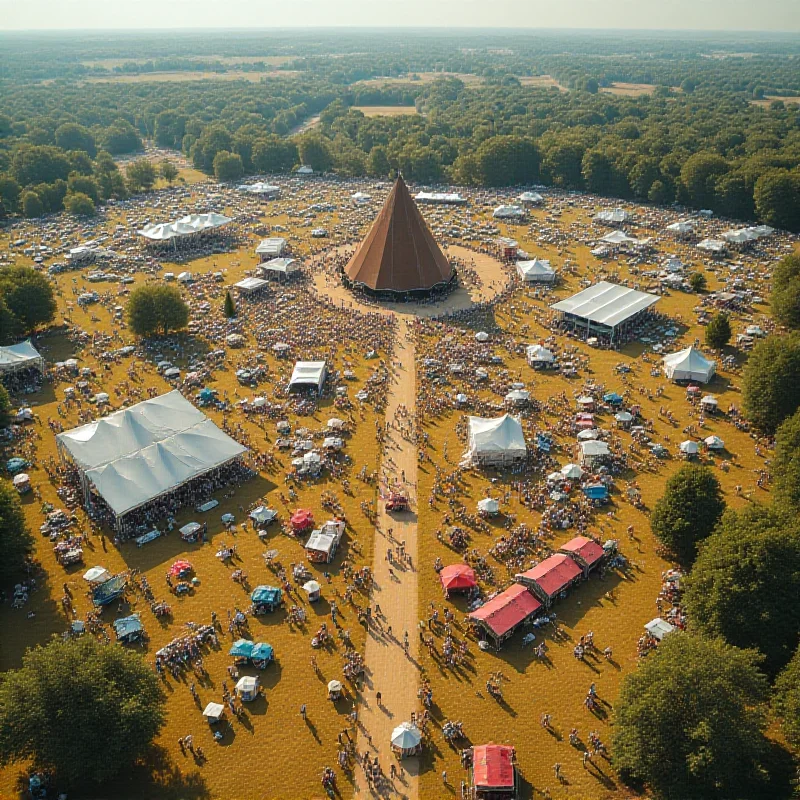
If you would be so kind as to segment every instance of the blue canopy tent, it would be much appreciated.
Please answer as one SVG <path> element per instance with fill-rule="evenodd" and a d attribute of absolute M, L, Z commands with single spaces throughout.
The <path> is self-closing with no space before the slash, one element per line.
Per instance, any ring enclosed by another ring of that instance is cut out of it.
<path fill-rule="evenodd" d="M 612 405 L 620 405 L 623 401 L 623 397 L 615 392 L 604 394 L 603 398 L 604 402 L 608 403 Z"/>
<path fill-rule="evenodd" d="M 607 487 L 602 484 L 592 484 L 583 487 L 583 491 L 586 497 L 595 501 L 604 501 L 608 499 L 609 493 Z"/>
<path fill-rule="evenodd" d="M 205 404 L 213 402 L 216 397 L 216 391 L 209 388 L 204 388 L 198 393 L 198 398 L 200 402 Z"/>
<path fill-rule="evenodd" d="M 255 645 L 251 640 L 239 639 L 233 643 L 229 651 L 229 655 L 242 658 L 250 658 Z"/>
<path fill-rule="evenodd" d="M 113 624 L 117 638 L 123 641 L 132 641 L 141 637 L 144 631 L 144 627 L 140 619 L 139 614 L 134 614 L 127 617 L 115 620 Z"/>
<path fill-rule="evenodd" d="M 17 472 L 27 467 L 29 462 L 25 459 L 20 457 L 13 457 L 7 461 L 6 465 L 6 469 L 11 473 Z"/>
<path fill-rule="evenodd" d="M 547 434 L 541 433 L 536 433 L 536 445 L 538 449 L 544 452 L 550 452 L 552 445 L 552 441 L 551 437 Z"/>
<path fill-rule="evenodd" d="M 256 643 L 251 652 L 250 659 L 256 667 L 263 669 L 269 663 L 274 659 L 274 651 L 272 646 L 266 643 Z"/>
<path fill-rule="evenodd" d="M 280 606 L 282 598 L 282 592 L 280 588 L 264 585 L 256 586 L 251 595 L 251 600 L 253 604 L 255 613 L 274 610 Z"/>
<path fill-rule="evenodd" d="M 118 574 L 101 584 L 95 587 L 92 592 L 92 601 L 95 606 L 103 606 L 112 602 L 121 596 L 124 592 L 127 577 L 123 574 Z"/>

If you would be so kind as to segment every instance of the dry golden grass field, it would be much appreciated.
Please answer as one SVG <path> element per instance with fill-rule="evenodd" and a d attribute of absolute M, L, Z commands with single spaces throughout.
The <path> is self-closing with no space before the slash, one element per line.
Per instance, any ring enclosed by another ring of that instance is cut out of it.
<path fill-rule="evenodd" d="M 599 92 L 623 96 L 627 96 L 634 97 L 652 94 L 655 90 L 655 85 L 649 84 L 627 83 L 618 82 L 609 87 L 602 87 Z"/>
<path fill-rule="evenodd" d="M 214 60 L 226 65 L 231 65 L 257 63 L 264 63 L 273 66 L 282 66 L 293 59 L 289 56 L 225 56 L 212 54 L 207 56 L 197 56 L 187 57 L 188 61 L 205 61 Z M 144 58 L 130 58 L 112 59 L 83 60 L 82 64 L 90 68 L 99 67 L 111 69 L 129 64 L 143 64 L 152 59 Z"/>
<path fill-rule="evenodd" d="M 228 416 L 242 440 L 277 460 L 208 514 L 210 545 L 184 545 L 175 532 L 141 548 L 100 536 L 79 511 L 89 542 L 85 565 L 65 570 L 55 562 L 48 540 L 37 535 L 37 552 L 47 577 L 22 611 L 0 604 L 0 671 L 17 667 L 24 651 L 65 630 L 69 622 L 59 603 L 66 582 L 82 617 L 91 607 L 80 575 L 96 563 L 115 571 L 136 567 L 146 575 L 158 599 L 169 599 L 175 616 L 162 626 L 142 600 L 137 601 L 150 639 L 142 655 L 148 660 L 189 621 L 208 622 L 213 610 L 225 621 L 227 610 L 248 605 L 248 593 L 229 577 L 233 568 L 245 569 L 251 586 L 276 581 L 261 557 L 266 548 L 276 548 L 284 565 L 306 561 L 301 544 L 272 526 L 266 543 L 239 525 L 249 504 L 262 498 L 286 519 L 292 507 L 311 507 L 318 522 L 330 517 L 322 506 L 323 491 L 334 492 L 349 520 L 345 543 L 330 569 L 332 584 L 322 581 L 324 601 L 306 608 L 310 619 L 302 629 L 289 625 L 283 612 L 251 619 L 252 638 L 272 643 L 278 660 L 261 673 L 266 699 L 247 706 L 243 721 L 234 721 L 221 745 L 215 744 L 185 681 L 166 680 L 168 721 L 150 761 L 95 796 L 160 800 L 289 800 L 320 797 L 320 768 L 335 764 L 338 735 L 353 704 L 327 701 L 325 683 L 341 676 L 341 645 L 313 652 L 309 643 L 332 598 L 344 592 L 343 557 L 357 566 L 373 564 L 374 530 L 359 505 L 376 499 L 376 488 L 355 478 L 358 469 L 377 470 L 381 455 L 375 431 L 383 416 L 369 403 L 351 412 L 354 431 L 347 441 L 353 495 L 345 495 L 340 482 L 324 477 L 299 489 L 299 499 L 288 507 L 281 500 L 290 457 L 275 449 L 275 420 L 259 424 L 234 411 Z M 616 538 L 633 567 L 627 577 L 612 573 L 579 585 L 555 607 L 565 635 L 554 641 L 548 630 L 535 634 L 549 646 L 549 661 L 539 662 L 518 634 L 498 653 L 480 651 L 472 639 L 466 665 L 451 670 L 422 652 L 418 661 L 433 690 L 433 729 L 423 757 L 417 796 L 423 800 L 457 797 L 464 770 L 438 729 L 445 719 L 460 720 L 471 743 L 513 743 L 524 780 L 523 796 L 604 800 L 631 798 L 603 758 L 584 771 L 579 751 L 568 744 L 568 731 L 576 726 L 583 741 L 591 730 L 610 743 L 614 701 L 622 678 L 636 668 L 636 644 L 645 623 L 657 615 L 655 601 L 667 563 L 657 554 L 647 515 L 679 461 L 675 456 L 650 469 L 639 452 L 630 451 L 635 470 L 617 481 L 613 504 L 597 511 L 588 530 L 605 538 Z M 615 353 L 569 340 L 589 362 L 576 379 L 535 372 L 508 345 L 511 340 L 529 345 L 550 335 L 542 324 L 549 304 L 578 290 L 581 279 L 639 279 L 624 260 L 597 261 L 585 240 L 595 202 L 549 200 L 546 208 L 531 212 L 532 222 L 563 234 L 567 244 L 545 244 L 528 228 L 499 226 L 533 256 L 550 259 L 566 278 L 550 296 L 522 288 L 475 320 L 450 326 L 448 342 L 471 343 L 476 329 L 488 330 L 502 360 L 485 386 L 468 385 L 454 374 L 437 387 L 420 375 L 422 358 L 442 355 L 443 335 L 428 332 L 416 336 L 418 393 L 442 397 L 463 391 L 472 398 L 503 402 L 490 386 L 520 380 L 543 405 L 565 392 L 570 399 L 588 378 L 620 393 L 628 388 L 654 425 L 653 437 L 675 452 L 687 426 L 699 422 L 682 389 L 649 372 L 657 356 L 636 342 Z M 224 289 L 254 269 L 257 224 L 282 225 L 295 252 L 304 255 L 319 250 L 295 210 L 327 199 L 340 207 L 315 219 L 335 233 L 329 246 L 344 244 L 353 228 L 364 233 L 387 188 L 366 182 L 358 187 L 373 194 L 374 209 L 353 210 L 348 202 L 356 184 L 337 187 L 313 181 L 293 182 L 281 201 L 258 207 L 246 224 L 248 241 L 236 252 L 179 264 L 163 263 L 164 270 L 224 274 L 224 283 L 201 282 L 209 305 L 207 333 L 182 337 L 183 351 L 164 354 L 183 367 L 190 353 L 216 347 L 212 326 L 221 322 Z M 432 498 L 436 467 L 451 474 L 465 449 L 455 430 L 462 412 L 450 410 L 423 422 L 429 441 L 418 474 L 418 598 L 408 597 L 424 620 L 432 602 L 441 610 L 445 604 L 432 562 L 457 563 L 462 557 L 437 539 L 449 506 L 441 497 Z M 260 393 L 277 402 L 294 360 L 275 360 L 270 350 L 259 351 L 249 331 L 244 349 L 230 350 L 209 384 L 233 401 Z M 722 482 L 727 502 L 734 506 L 767 496 L 754 482 L 765 460 L 756 456 L 753 439 L 721 418 L 707 418 L 702 435 L 719 434 L 727 446 L 717 457 L 704 456 Z M 132 339 L 114 317 L 114 306 L 124 299 L 117 284 L 89 284 L 85 270 L 56 276 L 60 314 L 82 329 Z M 108 345 L 78 347 L 64 335 L 41 338 L 43 353 L 50 363 L 73 356 L 96 371 L 92 390 L 109 392 L 114 408 L 123 404 L 115 390 L 128 380 L 136 390 L 173 388 L 155 371 L 156 357 L 138 358 L 132 379 L 128 360 L 104 370 L 96 355 Z M 540 514 L 522 505 L 508 474 L 467 470 L 454 492 L 470 513 L 487 491 L 500 500 L 502 513 L 486 532 L 471 531 L 470 547 L 487 554 L 509 516 L 536 529 Z M 351 398 L 379 364 L 366 356 L 365 342 L 333 335 L 324 344 L 307 348 L 298 356 L 325 356 L 336 369 L 353 369 L 357 379 L 346 384 Z M 56 380 L 26 399 L 39 417 L 28 446 L 39 465 L 55 455 L 55 440 L 46 419 L 56 418 L 67 382 Z M 661 299 L 658 309 L 683 323 L 680 344 L 686 346 L 704 333 L 694 319 L 698 296 L 674 291 Z M 225 633 L 221 649 L 204 655 L 210 681 L 198 685 L 202 704 L 220 698 L 231 638 Z M 176 557 L 187 557 L 201 581 L 189 597 L 169 597 L 163 575 Z M 44 470 L 35 466 L 30 475 L 40 497 L 26 496 L 25 514 L 34 532 L 42 525 L 42 502 L 61 506 Z M 238 386 L 234 371 L 256 353 L 269 369 L 269 379 L 255 391 Z M 723 408 L 740 404 L 737 374 L 721 371 L 708 388 Z M 571 652 L 576 640 L 591 629 L 598 648 L 613 647 L 613 660 L 576 661 Z M 171 219 L 178 215 L 168 193 L 155 193 L 134 216 Z M 348 312 L 328 309 L 315 322 L 297 320 L 296 335 L 309 326 L 328 331 L 346 324 Z M 320 430 L 330 416 L 344 416 L 326 400 L 312 418 L 290 416 L 291 425 Z M 705 270 L 712 290 L 725 270 L 700 264 L 687 246 L 659 245 Z M 336 597 L 346 627 L 359 649 L 366 638 L 350 606 Z M 191 732 L 209 759 L 202 764 L 182 755 L 176 741 Z M 435 230 L 463 218 L 464 210 L 423 209 Z M 526 434 L 557 424 L 554 402 L 526 423 Z M 21 766 L 0 771 L 0 798 L 13 797 Z M 75 294 L 91 288 L 109 296 L 84 312 L 74 302 Z M 490 672 L 503 672 L 503 703 L 489 698 L 484 687 Z M 556 435 L 559 465 L 575 460 L 574 437 Z M 638 482 L 646 509 L 638 510 L 624 500 L 625 479 Z M 202 206 L 208 188 L 198 184 L 177 204 L 186 209 Z M 214 556 L 221 544 L 236 543 L 241 561 L 226 566 Z M 502 562 L 487 556 L 496 580 L 487 590 L 507 585 L 511 577 Z M 494 226 L 489 206 L 468 209 L 472 226 Z M 584 708 L 582 700 L 593 681 L 602 703 L 596 717 Z M 115 210 L 102 220 L 101 228 L 109 233 L 132 213 Z M 237 519 L 236 535 L 224 532 L 219 516 L 229 510 Z M 555 533 L 546 543 L 554 549 L 575 534 L 574 528 Z M 455 598 L 456 634 L 463 633 L 464 601 Z M 342 799 L 354 796 L 348 777 L 337 768 Z M 553 715 L 553 732 L 539 726 L 541 713 Z M 553 763 L 562 763 L 563 784 L 553 779 Z M 179 516 L 180 525 L 199 516 L 188 509 Z M 76 412 L 67 411 L 64 428 L 77 424 Z M 763 324 L 767 306 L 761 305 L 752 320 Z M 300 720 L 300 704 L 308 704 L 309 725 Z M 633 371 L 622 377 L 614 369 L 622 361 Z M 9 234 L 0 232 L 0 253 L 8 248 Z M 104 611 L 103 621 L 110 624 L 119 609 Z M 674 424 L 659 413 L 661 406 L 673 412 Z M 318 676 L 310 665 L 312 653 L 320 663 Z M 604 414 L 599 425 L 610 428 L 614 423 Z M 649 233 L 632 225 L 631 235 Z M 208 412 L 220 424 L 221 412 Z M 618 434 L 627 448 L 631 437 Z M 633 524 L 633 540 L 624 532 Z"/>
<path fill-rule="evenodd" d="M 106 76 L 97 76 L 85 78 L 80 82 L 87 83 L 134 83 L 167 82 L 219 81 L 232 81 L 243 80 L 256 83 L 265 78 L 280 78 L 293 76 L 300 73 L 293 71 L 283 71 L 279 70 L 259 71 L 230 70 L 225 72 L 177 71 L 150 72 L 138 74 L 118 74 Z"/>
<path fill-rule="evenodd" d="M 417 111 L 415 106 L 352 106 L 353 110 L 361 111 L 366 117 L 385 116 L 394 116 L 415 115 Z"/>

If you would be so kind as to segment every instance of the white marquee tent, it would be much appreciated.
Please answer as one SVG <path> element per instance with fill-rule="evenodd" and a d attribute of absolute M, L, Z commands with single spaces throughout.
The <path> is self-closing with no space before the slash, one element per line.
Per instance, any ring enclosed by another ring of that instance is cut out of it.
<path fill-rule="evenodd" d="M 294 258 L 278 257 L 265 262 L 260 265 L 260 268 L 264 274 L 272 274 L 287 277 L 296 273 L 299 271 L 299 264 Z"/>
<path fill-rule="evenodd" d="M 461 205 L 465 204 L 468 200 L 459 193 L 438 192 L 427 192 L 421 191 L 414 196 L 417 203 Z"/>
<path fill-rule="evenodd" d="M 506 414 L 499 418 L 491 419 L 470 416 L 468 420 L 469 430 L 469 446 L 465 459 L 482 465 L 499 465 L 512 463 L 524 459 L 528 453 L 521 422 L 511 415 Z"/>
<path fill-rule="evenodd" d="M 492 216 L 497 219 L 522 219 L 526 217 L 526 211 L 522 206 L 514 205 L 501 205 L 494 209 Z"/>
<path fill-rule="evenodd" d="M 86 497 L 91 484 L 119 519 L 127 513 L 175 489 L 193 479 L 243 455 L 247 449 L 227 435 L 176 390 L 120 410 L 100 419 L 57 435 L 57 444 L 62 457 L 67 454 L 82 472 Z"/>
<path fill-rule="evenodd" d="M 278 199 L 281 194 L 281 187 L 264 182 L 256 182 L 252 184 L 241 185 L 238 187 L 239 191 L 261 197 L 265 199 Z"/>
<path fill-rule="evenodd" d="M 290 390 L 295 388 L 315 386 L 319 395 L 321 393 L 327 373 L 326 361 L 299 361 L 295 364 L 289 385 Z"/>
<path fill-rule="evenodd" d="M 541 205 L 544 201 L 543 196 L 537 192 L 527 191 L 520 194 L 517 199 L 521 204 L 536 205 Z"/>
<path fill-rule="evenodd" d="M 31 367 L 35 367 L 42 371 L 44 367 L 44 359 L 33 346 L 28 339 L 17 344 L 8 346 L 0 347 L 0 373 L 13 373 Z"/>
<path fill-rule="evenodd" d="M 238 282 L 234 285 L 240 295 L 251 295 L 259 292 L 269 285 L 268 282 L 262 279 L 254 277 L 248 277 Z"/>
<path fill-rule="evenodd" d="M 664 371 L 665 375 L 668 379 L 678 381 L 697 381 L 703 383 L 709 382 L 715 373 L 716 366 L 714 361 L 708 360 L 697 350 L 693 346 L 669 355 L 663 357 Z"/>
<path fill-rule="evenodd" d="M 218 228 L 232 221 L 231 217 L 211 212 L 213 213 L 188 215 L 170 223 L 161 223 L 148 226 L 137 232 L 141 235 L 152 242 L 165 241 L 184 236 L 191 235 Z"/>
<path fill-rule="evenodd" d="M 540 345 L 531 345 L 526 348 L 526 356 L 528 363 L 532 365 L 537 364 L 552 364 L 555 360 L 554 354 L 548 349 Z"/>
<path fill-rule="evenodd" d="M 262 240 L 256 248 L 256 254 L 260 255 L 264 259 L 275 258 L 281 256 L 287 244 L 286 239 L 279 237 L 272 237 Z"/>
<path fill-rule="evenodd" d="M 555 271 L 551 268 L 549 260 L 538 259 L 534 258 L 533 260 L 523 261 L 517 261 L 516 266 L 517 272 L 521 279 L 526 282 L 538 282 L 551 283 L 555 281 L 556 277 Z"/>
<path fill-rule="evenodd" d="M 697 244 L 698 249 L 715 254 L 720 254 L 725 252 L 727 246 L 725 241 L 707 238 Z"/>
<path fill-rule="evenodd" d="M 680 236 L 687 236 L 693 233 L 694 229 L 694 223 L 690 220 L 682 220 L 668 225 L 666 229 L 673 234 Z"/>
<path fill-rule="evenodd" d="M 597 213 L 594 217 L 595 221 L 605 224 L 621 224 L 631 219 L 631 214 L 623 209 L 619 208 L 611 210 L 603 210 Z"/>

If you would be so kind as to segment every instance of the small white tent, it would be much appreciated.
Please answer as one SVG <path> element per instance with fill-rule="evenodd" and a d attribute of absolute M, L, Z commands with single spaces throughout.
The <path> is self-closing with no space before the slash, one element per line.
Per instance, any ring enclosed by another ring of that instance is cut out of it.
<path fill-rule="evenodd" d="M 527 448 L 520 420 L 507 414 L 499 418 L 491 419 L 476 417 L 469 417 L 469 448 L 466 454 L 467 460 L 481 465 L 500 465 L 509 464 L 524 459 L 527 454 Z"/>
<path fill-rule="evenodd" d="M 675 627 L 661 618 L 657 617 L 649 622 L 644 627 L 652 637 L 660 641 L 668 634 L 674 631 Z"/>
<path fill-rule="evenodd" d="M 516 267 L 519 277 L 525 282 L 536 282 L 551 283 L 555 281 L 556 277 L 555 271 L 551 268 L 549 260 L 538 259 L 534 258 L 533 260 L 516 262 Z"/>
<path fill-rule="evenodd" d="M 550 350 L 540 345 L 531 345 L 526 348 L 526 357 L 528 362 L 531 366 L 551 364 L 555 361 L 555 356 Z"/>
<path fill-rule="evenodd" d="M 709 382 L 715 374 L 716 365 L 714 361 L 708 360 L 694 347 L 690 347 L 664 357 L 663 361 L 665 374 L 668 379 L 678 381 L 697 381 L 703 383 Z"/>

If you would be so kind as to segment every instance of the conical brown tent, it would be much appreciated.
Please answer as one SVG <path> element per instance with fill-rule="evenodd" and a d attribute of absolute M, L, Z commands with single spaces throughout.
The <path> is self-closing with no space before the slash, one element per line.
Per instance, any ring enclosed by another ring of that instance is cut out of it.
<path fill-rule="evenodd" d="M 434 239 L 402 178 L 398 177 L 381 211 L 368 234 L 345 269 L 345 276 L 350 283 L 375 293 L 423 294 L 437 288 L 444 288 L 453 279 L 453 269 Z"/>

